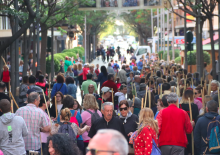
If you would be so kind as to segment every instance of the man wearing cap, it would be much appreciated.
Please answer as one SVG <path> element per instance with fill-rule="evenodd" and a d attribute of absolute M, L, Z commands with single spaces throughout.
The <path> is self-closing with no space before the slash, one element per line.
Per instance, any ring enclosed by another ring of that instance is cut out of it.
<path fill-rule="evenodd" d="M 140 58 L 139 62 L 137 64 L 138 70 L 141 71 L 143 67 L 143 58 Z"/>
<path fill-rule="evenodd" d="M 89 132 L 88 136 L 91 138 L 93 138 L 97 132 L 98 130 L 103 129 L 111 129 L 119 131 L 125 137 L 127 137 L 125 133 L 125 131 L 122 120 L 121 120 L 117 117 L 113 117 L 114 106 L 112 102 L 106 102 L 102 104 L 102 106 L 101 111 L 103 115 L 104 116 L 100 118 L 95 121 L 92 125 Z"/>
<path fill-rule="evenodd" d="M 187 138 L 186 134 L 190 134 L 193 130 L 193 126 L 195 125 L 194 121 L 190 122 L 190 119 L 186 111 L 182 110 L 177 107 L 178 101 L 178 97 L 176 93 L 170 93 L 167 97 L 168 107 L 159 111 L 159 113 L 156 118 L 158 122 L 159 132 L 159 146 L 163 155 L 184 155 L 184 151 L 187 145 Z"/>
<path fill-rule="evenodd" d="M 107 99 L 110 98 L 112 93 L 111 89 L 108 87 L 102 87 L 101 91 L 102 95 L 99 99 L 98 97 L 98 102 L 97 100 L 99 107 L 100 111 L 101 109 L 101 105 L 109 100 Z"/>
<path fill-rule="evenodd" d="M 101 87 L 109 87 L 111 90 L 112 88 L 114 93 L 118 92 L 118 89 L 116 83 L 112 80 L 114 80 L 114 75 L 112 74 L 108 74 L 108 80 L 103 83 Z M 109 97 L 108 101 L 111 102 L 112 102 L 112 97 Z"/>
<path fill-rule="evenodd" d="M 145 96 L 146 92 L 146 84 L 145 83 L 141 83 L 140 86 L 139 92 L 138 90 L 137 92 L 137 96 L 140 100 L 141 99 Z"/>

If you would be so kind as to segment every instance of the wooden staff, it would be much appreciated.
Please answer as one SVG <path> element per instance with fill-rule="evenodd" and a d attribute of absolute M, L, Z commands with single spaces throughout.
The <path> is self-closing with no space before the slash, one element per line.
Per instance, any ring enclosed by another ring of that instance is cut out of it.
<path fill-rule="evenodd" d="M 44 92 L 43 88 L 42 91 L 44 97 L 44 100 L 46 105 L 47 111 L 50 121 L 50 122 L 52 126 L 52 122 L 50 116 L 50 115 L 47 104 Z M 56 109 L 56 111 L 57 111 L 57 110 Z"/>
<path fill-rule="evenodd" d="M 208 91 L 208 95 L 210 95 L 211 91 L 211 80 L 209 80 Z"/>
<path fill-rule="evenodd" d="M 149 108 L 151 108 L 151 91 L 149 90 L 148 94 L 149 92 Z"/>
<path fill-rule="evenodd" d="M 207 90 L 207 88 L 206 79 L 204 85 L 205 90 Z"/>
<path fill-rule="evenodd" d="M 202 99 L 203 109 L 205 107 L 204 94 L 204 86 L 202 90 L 201 91 L 202 95 Z"/>
<path fill-rule="evenodd" d="M 191 78 L 192 88 L 193 89 L 194 89 L 193 78 Z"/>
<path fill-rule="evenodd" d="M 132 92 L 133 94 L 133 82 L 131 82 L 131 86 Z"/>
<path fill-rule="evenodd" d="M 1 57 L 4 62 L 6 66 L 7 64 L 4 58 L 3 57 L 2 55 Z"/>
<path fill-rule="evenodd" d="M 143 108 L 143 106 L 144 98 L 142 98 L 141 107 L 142 110 Z"/>
<path fill-rule="evenodd" d="M 148 92 L 148 86 L 146 86 L 146 91 L 145 98 L 145 102 L 144 107 L 146 107 L 147 96 Z"/>
<path fill-rule="evenodd" d="M 188 98 L 189 102 L 190 118 L 191 123 L 193 121 L 192 117 L 192 113 L 191 104 L 190 98 Z M 193 132 L 193 130 L 191 134 L 192 142 L 192 155 L 194 155 L 194 143 Z"/>
<path fill-rule="evenodd" d="M 134 83 L 135 95 L 136 98 L 137 96 L 137 95 L 135 83 Z"/>
<path fill-rule="evenodd" d="M 56 96 L 54 96 L 55 98 L 55 107 L 56 115 L 56 119 L 58 117 L 58 113 L 57 104 Z"/>
<path fill-rule="evenodd" d="M 112 102 L 114 105 L 114 99 L 113 88 L 111 88 L 112 94 Z"/>
<path fill-rule="evenodd" d="M 180 90 L 179 85 L 179 78 L 177 78 L 177 94 L 179 98 L 180 96 L 180 91 L 179 88 Z"/>
<path fill-rule="evenodd" d="M 154 91 L 156 95 L 156 83 L 154 81 Z"/>
<path fill-rule="evenodd" d="M 13 96 L 11 92 L 8 92 L 11 94 L 11 98 L 12 98 L 17 108 L 18 110 L 19 108 L 19 107 Z"/>
<path fill-rule="evenodd" d="M 13 100 L 11 100 L 11 113 L 14 113 L 13 102 Z"/>

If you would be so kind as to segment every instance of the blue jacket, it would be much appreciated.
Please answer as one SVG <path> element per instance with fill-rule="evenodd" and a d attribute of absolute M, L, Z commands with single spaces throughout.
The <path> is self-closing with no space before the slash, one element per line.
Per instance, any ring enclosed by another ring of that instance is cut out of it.
<path fill-rule="evenodd" d="M 103 73 L 100 73 L 98 76 L 98 80 L 97 78 L 96 82 L 100 82 L 100 89 L 101 87 L 104 82 L 108 80 L 108 77 L 106 75 L 105 77 Z"/>
<path fill-rule="evenodd" d="M 52 99 L 58 90 L 61 92 L 62 92 L 63 95 L 66 95 L 67 93 L 67 87 L 65 83 L 64 82 L 62 86 L 62 83 L 55 83 L 52 89 L 51 93 L 51 97 Z"/>
<path fill-rule="evenodd" d="M 139 61 L 137 64 L 138 70 L 142 70 L 143 66 L 143 62 Z"/>
<path fill-rule="evenodd" d="M 194 130 L 194 139 L 195 149 L 196 155 L 199 154 L 197 155 L 203 154 L 203 153 L 205 150 L 207 146 L 203 140 L 202 138 L 206 139 L 207 135 L 207 129 L 208 125 L 211 121 L 213 118 L 218 116 L 218 113 L 210 112 L 208 112 L 198 119 Z M 206 154 L 210 154 L 208 150 L 207 150 Z M 219 154 L 218 152 L 217 154 Z"/>
<path fill-rule="evenodd" d="M 70 95 L 75 99 L 76 99 L 76 96 L 77 88 L 75 84 L 68 84 L 67 87 L 67 94 Z"/>

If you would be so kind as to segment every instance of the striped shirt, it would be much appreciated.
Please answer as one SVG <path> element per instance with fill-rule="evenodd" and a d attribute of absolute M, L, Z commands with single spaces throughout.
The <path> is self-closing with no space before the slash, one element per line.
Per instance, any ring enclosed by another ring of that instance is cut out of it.
<path fill-rule="evenodd" d="M 42 110 L 36 107 L 36 105 L 30 103 L 26 106 L 22 107 L 17 110 L 16 113 L 17 116 L 21 116 L 24 120 L 28 129 L 28 136 L 24 137 L 25 147 L 26 150 L 37 150 L 41 148 L 40 133 L 40 128 L 44 127 L 49 125 L 44 113 L 43 112 Z"/>

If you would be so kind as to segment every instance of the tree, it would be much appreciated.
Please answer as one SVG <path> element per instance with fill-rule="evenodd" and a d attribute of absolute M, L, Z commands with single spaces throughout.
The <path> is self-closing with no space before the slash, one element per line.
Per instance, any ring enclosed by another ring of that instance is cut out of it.
<path fill-rule="evenodd" d="M 179 0 L 177 1 L 178 9 L 179 9 L 195 17 L 196 19 L 196 28 L 197 42 L 196 40 L 197 48 L 197 65 L 198 65 L 202 66 L 201 67 L 199 71 L 201 77 L 203 74 L 203 61 L 204 63 L 203 54 L 203 47 L 201 46 L 202 44 L 202 35 L 199 35 L 199 31 L 202 34 L 203 31 L 202 30 L 204 23 L 208 18 L 209 22 L 209 32 L 211 40 L 211 46 L 212 56 L 212 60 L 215 60 L 214 44 L 213 35 L 213 22 L 212 20 L 213 16 L 219 16 L 213 13 L 215 8 L 216 8 L 218 1 L 216 0 L 187 0 L 185 4 L 184 0 Z M 172 12 L 181 17 L 181 18 L 185 18 L 184 17 L 174 10 L 170 0 L 169 0 L 169 4 L 170 2 Z M 214 62 L 212 65 L 212 69 L 216 71 L 216 67 Z M 213 72 L 213 77 L 216 77 L 216 72 Z M 198 56 L 198 52 L 199 53 L 201 54 L 199 58 Z M 201 51 L 199 51 L 199 46 L 201 49 Z M 198 60 L 202 61 L 199 63 L 201 64 L 198 64 L 199 61 Z M 200 24 L 200 28 L 199 30 L 199 26 Z M 200 22 L 199 20 L 200 18 Z"/>
<path fill-rule="evenodd" d="M 34 21 L 34 20 L 36 16 L 36 12 L 32 6 L 32 1 L 30 0 L 19 0 L 18 3 L 19 8 L 18 11 L 15 10 L 13 5 L 15 1 L 11 0 L 0 0 L 0 16 L 5 16 L 9 18 L 10 20 L 10 24 L 12 28 L 12 36 L 9 38 L 5 40 L 4 44 L 0 45 L 0 55 L 2 55 L 5 49 L 8 47 L 25 32 L 27 31 L 27 30 Z M 14 20 L 16 16 L 17 18 L 18 16 L 20 29 L 16 32 L 15 33 L 13 28 L 15 25 Z"/>
<path fill-rule="evenodd" d="M 121 17 L 127 25 L 137 33 L 140 37 L 141 38 L 140 43 L 145 44 L 147 44 L 147 40 L 150 36 L 151 38 L 151 12 L 148 8 L 148 10 L 131 10 L 129 14 L 127 13 L 123 13 L 122 12 Z M 145 43 L 142 43 L 142 38 L 144 39 Z M 154 21 L 155 23 L 155 18 Z"/>

